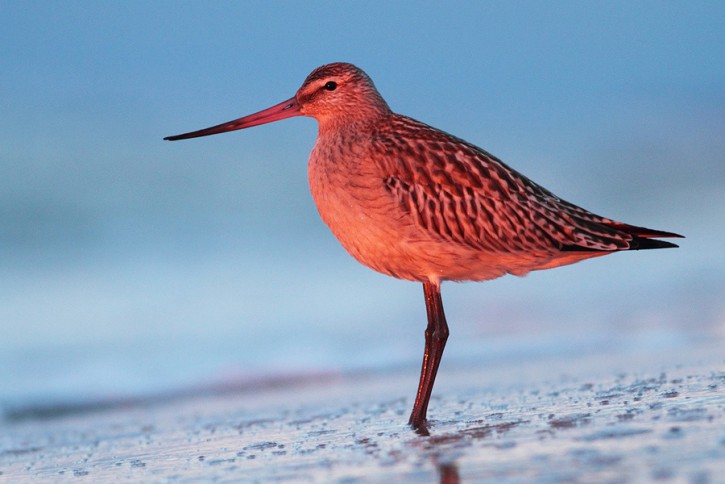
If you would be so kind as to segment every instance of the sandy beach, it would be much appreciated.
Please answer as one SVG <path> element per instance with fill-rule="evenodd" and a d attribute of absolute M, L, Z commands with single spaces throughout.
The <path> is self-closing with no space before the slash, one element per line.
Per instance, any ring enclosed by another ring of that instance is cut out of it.
<path fill-rule="evenodd" d="M 459 482 L 491 481 L 502 482 L 720 482 L 725 471 L 725 371 L 720 344 L 704 341 L 686 353 L 633 351 L 625 354 L 535 359 L 511 365 L 444 367 L 431 404 L 429 436 L 418 435 L 406 425 L 417 375 L 415 368 L 352 374 L 287 375 L 159 395 L 44 408 L 40 406 L 8 409 L 0 429 L 0 480 L 7 482 L 109 481 L 170 482 Z"/>

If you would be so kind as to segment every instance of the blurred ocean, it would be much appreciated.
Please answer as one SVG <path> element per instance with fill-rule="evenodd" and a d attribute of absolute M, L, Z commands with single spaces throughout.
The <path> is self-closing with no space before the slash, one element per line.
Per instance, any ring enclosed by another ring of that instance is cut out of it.
<path fill-rule="evenodd" d="M 140 394 L 236 378 L 304 371 L 377 370 L 420 363 L 425 316 L 420 285 L 396 281 L 369 271 L 347 256 L 319 220 L 305 186 L 305 160 L 313 132 L 305 126 L 310 141 L 301 143 L 289 160 L 245 160 L 244 144 L 265 132 L 263 128 L 198 143 L 156 143 L 169 152 L 150 167 L 124 166 L 100 181 L 80 168 L 69 173 L 62 166 L 45 180 L 35 176 L 13 186 L 23 175 L 20 164 L 5 165 L 18 173 L 4 178 L 2 278 L 0 320 L 5 328 L 0 343 L 0 394 L 5 402 L 91 399 Z M 551 179 L 566 187 L 557 193 L 605 214 L 633 223 L 685 233 L 680 249 L 618 254 L 560 269 L 488 282 L 444 285 L 444 298 L 452 332 L 445 363 L 508 364 L 517 359 L 590 351 L 612 351 L 628 345 L 685 350 L 690 339 L 723 337 L 725 281 L 719 241 L 723 236 L 721 209 L 725 201 L 718 147 L 723 142 L 713 136 L 710 154 L 701 145 L 699 160 L 684 158 L 672 138 L 652 156 L 646 145 L 621 148 L 618 158 L 608 158 L 608 177 L 594 177 L 580 169 L 549 163 Z M 242 154 L 223 163 L 213 159 L 217 141 L 233 145 Z M 294 164 L 295 179 L 278 180 L 275 165 Z M 577 189 L 593 193 L 583 202 L 566 194 Z M 631 166 L 637 157 L 654 165 L 648 170 Z M 290 123 L 273 129 L 299 131 L 301 126 Z M 712 177 L 701 175 L 699 164 L 708 168 Z"/>
<path fill-rule="evenodd" d="M 554 355 L 672 348 L 674 358 L 696 339 L 725 338 L 725 217 L 725 105 L 722 49 L 721 8 L 617 10 L 608 23 L 585 7 L 539 12 L 535 1 L 529 14 L 502 5 L 468 13 L 434 6 L 409 25 L 393 27 L 393 20 L 372 21 L 373 9 L 330 7 L 353 27 L 334 27 L 337 43 L 320 52 L 319 19 L 298 27 L 299 6 L 281 14 L 263 4 L 177 9 L 133 3 L 122 8 L 73 5 L 57 17 L 39 5 L 2 4 L 0 39 L 8 48 L 0 59 L 2 102 L 0 136 L 0 406 L 144 394 L 233 379 L 301 372 L 371 370 L 418 366 L 422 356 L 425 313 L 420 285 L 392 280 L 360 266 L 345 253 L 319 219 L 306 186 L 306 160 L 317 132 L 313 120 L 297 119 L 235 133 L 175 143 L 162 142 L 162 137 L 223 122 L 268 106 L 291 96 L 311 69 L 324 62 L 347 59 L 366 69 L 393 108 L 482 146 L 565 199 L 616 220 L 686 234 L 679 249 L 618 254 L 551 271 L 477 284 L 445 284 L 442 290 L 452 334 L 443 364 L 495 365 Z M 419 28 L 464 19 L 492 18 L 499 19 L 482 29 L 462 28 L 458 41 L 432 27 L 422 40 Z M 379 35 L 395 31 L 396 50 L 361 41 L 371 30 Z M 471 45 L 481 46 L 480 60 L 472 60 L 467 53 Z M 279 56 L 293 47 L 296 56 Z"/>

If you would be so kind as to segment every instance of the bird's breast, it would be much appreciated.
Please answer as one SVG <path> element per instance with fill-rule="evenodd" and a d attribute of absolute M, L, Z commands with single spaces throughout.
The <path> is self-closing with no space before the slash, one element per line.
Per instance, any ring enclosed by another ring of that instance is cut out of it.
<path fill-rule="evenodd" d="M 420 280 L 419 276 L 410 275 L 409 270 L 401 268 L 402 261 L 406 260 L 406 240 L 409 236 L 411 222 L 387 189 L 371 148 L 359 140 L 320 137 L 312 151 L 308 165 L 308 176 L 311 192 L 320 216 L 346 250 L 361 263 L 377 271 L 400 278 Z"/>

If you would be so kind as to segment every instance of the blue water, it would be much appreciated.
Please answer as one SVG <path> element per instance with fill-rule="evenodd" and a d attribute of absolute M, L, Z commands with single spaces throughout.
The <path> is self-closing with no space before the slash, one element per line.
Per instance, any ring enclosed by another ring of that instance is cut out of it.
<path fill-rule="evenodd" d="M 237 192 L 227 176 L 237 165 L 199 168 L 194 176 L 187 164 L 181 170 L 200 180 L 188 190 L 175 189 L 178 166 L 170 159 L 156 185 L 133 175 L 66 195 L 61 188 L 43 195 L 5 192 L 16 218 L 5 217 L 0 294 L 0 404 L 70 401 L 147 394 L 234 379 L 298 372 L 376 370 L 420 365 L 425 317 L 420 285 L 393 280 L 360 266 L 344 252 L 318 218 L 305 184 L 303 159 L 283 189 L 274 180 L 272 193 L 264 189 L 265 177 Z M 614 351 L 629 345 L 638 348 L 666 347 L 685 352 L 692 338 L 722 338 L 725 313 L 725 262 L 720 241 L 724 238 L 721 209 L 725 204 L 722 179 L 703 181 L 699 170 L 681 184 L 657 174 L 660 186 L 626 191 L 614 197 L 581 195 L 582 203 L 631 222 L 686 233 L 680 249 L 618 254 L 520 278 L 508 277 L 484 283 L 446 284 L 442 290 L 452 334 L 443 364 L 508 364 L 552 354 L 564 355 L 592 351 Z M 600 186 L 615 183 L 615 178 L 587 179 L 580 174 L 576 182 L 568 177 L 563 185 Z M 679 169 L 680 158 L 672 156 L 656 166 L 665 173 Z M 135 191 L 98 198 L 105 190 L 118 189 L 119 184 Z M 262 160 L 240 171 L 265 170 Z M 144 197 L 160 197 L 161 201 L 143 202 Z M 628 172 L 621 163 L 611 170 Z"/>
<path fill-rule="evenodd" d="M 100 250 L 92 257 L 34 266 L 11 265 L 2 288 L 4 337 L 0 343 L 0 397 L 5 404 L 62 402 L 145 395 L 232 380 L 302 372 L 372 370 L 419 366 L 421 356 L 425 318 L 421 287 L 417 284 L 390 279 L 363 268 L 346 255 L 320 225 L 318 246 L 274 242 L 280 253 L 261 250 L 264 240 L 248 250 L 218 244 L 208 251 L 190 247 L 167 252 L 147 247 L 147 252 L 130 250 L 105 258 Z M 686 266 L 699 258 L 683 248 L 673 251 L 620 254 L 522 278 L 509 277 L 487 283 L 444 284 L 444 296 L 451 332 L 445 364 L 506 364 L 554 355 L 562 357 L 589 352 L 646 351 L 667 348 L 682 352 L 693 339 L 723 336 L 723 282 L 719 271 Z"/>
<path fill-rule="evenodd" d="M 230 154 L 228 161 L 199 162 L 200 152 L 231 149 L 207 143 L 202 148 L 173 149 L 149 166 L 133 163 L 105 179 L 93 165 L 64 174 L 30 178 L 19 164 L 6 166 L 17 173 L 14 186 L 5 179 L 0 291 L 0 401 L 17 405 L 25 402 L 79 400 L 145 394 L 231 379 L 297 372 L 379 370 L 420 365 L 425 315 L 420 285 L 394 280 L 365 269 L 347 255 L 319 219 L 305 185 L 306 146 L 298 146 L 283 167 L 272 167 L 273 161 Z M 723 338 L 725 289 L 722 213 L 725 197 L 718 138 L 710 138 L 691 155 L 687 171 L 682 168 L 682 152 L 672 149 L 646 170 L 620 161 L 606 169 L 621 176 L 592 176 L 589 170 L 572 168 L 561 179 L 549 174 L 560 194 L 597 211 L 634 223 L 687 234 L 679 249 L 618 254 L 520 278 L 508 277 L 484 283 L 445 284 L 442 291 L 452 333 L 444 364 L 506 364 L 543 355 L 617 350 L 623 347 L 671 347 L 683 352 L 694 338 Z M 644 146 L 625 148 L 621 160 L 634 159 Z M 682 139 L 693 140 L 700 135 L 688 131 Z"/>

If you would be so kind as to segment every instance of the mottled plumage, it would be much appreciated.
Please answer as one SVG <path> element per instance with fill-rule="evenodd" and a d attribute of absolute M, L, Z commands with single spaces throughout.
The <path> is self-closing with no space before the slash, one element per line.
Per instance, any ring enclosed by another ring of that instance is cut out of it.
<path fill-rule="evenodd" d="M 557 197 L 477 146 L 406 116 L 393 113 L 364 72 L 351 64 L 335 63 L 316 68 L 307 78 L 293 98 L 266 110 L 222 125 L 166 139 L 182 139 L 240 129 L 297 115 L 313 116 L 319 123 L 318 139 L 309 158 L 308 175 L 311 191 L 321 217 L 348 252 L 360 262 L 380 272 L 399 278 L 423 282 L 428 318 L 425 354 L 418 392 L 410 422 L 418 430 L 425 430 L 427 405 L 448 332 L 440 296 L 441 281 L 488 280 L 508 273 L 521 276 L 533 270 L 547 269 L 622 250 L 677 247 L 652 237 L 680 237 L 676 234 L 633 226 L 601 217 Z"/>

